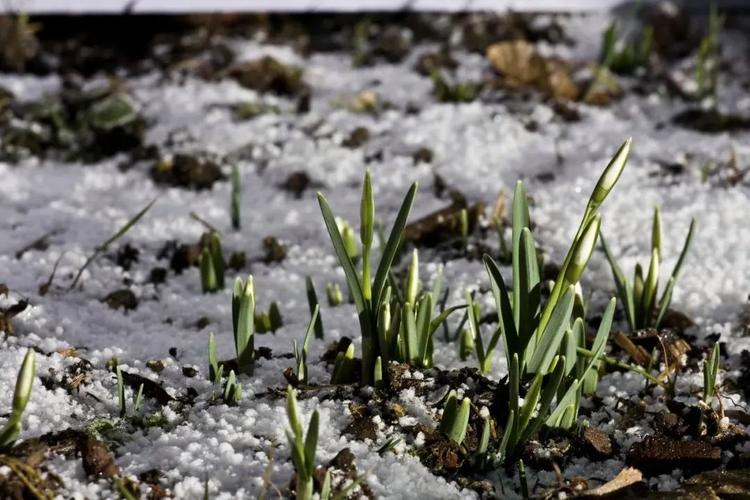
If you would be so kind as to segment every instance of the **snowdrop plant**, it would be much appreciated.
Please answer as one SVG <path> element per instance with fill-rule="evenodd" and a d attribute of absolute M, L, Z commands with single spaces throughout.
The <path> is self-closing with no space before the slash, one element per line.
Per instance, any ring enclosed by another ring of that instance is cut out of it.
<path fill-rule="evenodd" d="M 6 450 L 10 448 L 16 440 L 20 434 L 23 414 L 30 398 L 32 388 L 36 370 L 34 350 L 29 349 L 26 353 L 17 377 L 12 404 L 12 409 L 5 425 L 0 432 L 0 450 Z"/>
<path fill-rule="evenodd" d="M 319 415 L 317 410 L 314 411 L 308 425 L 307 434 L 303 436 L 303 429 L 295 392 L 292 386 L 287 386 L 287 413 L 290 429 L 286 431 L 288 441 L 291 452 L 291 456 L 296 472 L 295 499 L 300 500 L 311 500 L 313 496 L 313 480 L 315 468 L 315 458 L 319 428 Z"/>
<path fill-rule="evenodd" d="M 448 395 L 446 403 L 439 427 L 440 431 L 457 444 L 461 445 L 465 437 L 467 431 L 470 414 L 471 402 L 468 397 L 464 397 L 459 405 L 455 390 L 451 390 Z"/>
<path fill-rule="evenodd" d="M 498 266 L 490 256 L 485 255 L 484 260 L 497 310 L 498 325 L 486 346 L 478 327 L 478 307 L 469 302 L 469 323 L 474 339 L 481 369 L 487 372 L 495 348 L 502 337 L 509 370 L 509 396 L 505 430 L 499 451 L 500 461 L 514 461 L 529 438 L 543 425 L 567 428 L 575 423 L 582 391 L 582 382 L 594 368 L 602 355 L 610 329 L 615 306 L 614 298 L 606 308 L 591 350 L 583 350 L 585 334 L 583 318 L 575 316 L 576 288 L 596 244 L 600 227 L 599 207 L 617 182 L 625 165 L 630 146 L 629 139 L 618 150 L 598 181 L 590 197 L 578 229 L 553 285 L 547 302 L 542 304 L 540 289 L 542 284 L 535 247 L 531 232 L 527 199 L 522 182 L 517 184 L 514 195 L 512 219 L 512 256 L 513 288 L 508 290 Z M 519 406 L 519 395 L 530 380 L 523 403 Z"/>
<path fill-rule="evenodd" d="M 239 403 L 242 397 L 242 390 L 241 386 L 237 381 L 234 370 L 230 370 L 229 374 L 225 383 L 223 394 L 223 400 L 228 405 L 233 406 Z"/>
<path fill-rule="evenodd" d="M 201 251 L 200 264 L 200 274 L 203 293 L 212 293 L 224 288 L 225 282 L 225 267 L 220 238 L 217 232 L 213 231 L 208 235 L 208 240 Z"/>
<path fill-rule="evenodd" d="M 326 199 L 322 194 L 318 192 L 318 199 L 324 221 L 336 254 L 346 276 L 349 289 L 358 313 L 362 342 L 362 371 L 361 384 L 366 385 L 373 385 L 376 359 L 380 356 L 380 349 L 377 337 L 380 326 L 381 311 L 386 303 L 386 285 L 395 256 L 402 240 L 405 226 L 417 189 L 417 183 L 412 184 L 403 201 L 387 241 L 382 250 L 379 263 L 373 278 L 372 249 L 375 221 L 375 207 L 370 174 L 367 170 L 364 180 L 360 211 L 361 274 L 356 268 L 341 231 Z"/>
<path fill-rule="evenodd" d="M 391 300 L 391 287 L 386 287 L 378 321 L 378 338 L 380 353 L 383 362 L 387 363 L 394 360 L 422 368 L 432 367 L 433 342 L 434 334 L 453 312 L 466 306 L 458 305 L 444 310 L 438 314 L 436 308 L 438 303 L 435 297 L 439 297 L 442 284 L 442 270 L 438 272 L 431 291 L 423 292 L 419 277 L 419 262 L 417 249 L 413 250 L 401 303 L 396 300 Z M 392 316 L 392 311 L 397 312 Z"/>
<path fill-rule="evenodd" d="M 275 301 L 271 303 L 267 312 L 263 312 L 256 314 L 254 318 L 255 324 L 255 329 L 257 333 L 262 334 L 270 332 L 274 332 L 283 326 L 283 320 L 278 305 Z"/>
<path fill-rule="evenodd" d="M 255 360 L 254 345 L 255 323 L 255 290 L 253 276 L 249 275 L 245 281 L 238 277 L 235 281 L 232 299 L 232 308 L 233 328 L 237 365 L 240 373 L 253 375 Z"/>
<path fill-rule="evenodd" d="M 692 219 L 680 254 L 665 288 L 660 297 L 658 293 L 660 265 L 662 257 L 662 227 L 659 206 L 654 211 L 651 240 L 651 258 L 646 275 L 640 264 L 636 264 L 632 283 L 628 281 L 606 242 L 602 237 L 602 245 L 610 265 L 618 294 L 623 305 L 625 316 L 631 331 L 647 328 L 659 328 L 662 321 L 670 305 L 674 287 L 691 242 L 696 224 L 696 219 Z"/>

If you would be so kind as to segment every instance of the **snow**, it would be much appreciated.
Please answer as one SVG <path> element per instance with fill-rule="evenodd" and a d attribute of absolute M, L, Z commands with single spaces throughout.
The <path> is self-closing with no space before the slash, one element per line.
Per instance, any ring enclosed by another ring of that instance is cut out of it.
<path fill-rule="evenodd" d="M 288 256 L 281 265 L 253 263 L 259 307 L 265 310 L 273 299 L 279 303 L 285 323 L 276 333 L 256 336 L 256 347 L 270 347 L 276 355 L 290 352 L 293 338 L 300 342 L 309 317 L 303 278 L 312 275 L 322 300 L 327 282 L 343 282 L 311 189 L 295 200 L 277 187 L 290 173 L 302 171 L 325 185 L 322 189 L 337 214 L 356 222 L 366 151 L 384 147 L 383 160 L 371 163 L 378 218 L 391 221 L 410 182 L 421 182 L 412 220 L 446 204 L 429 193 L 434 173 L 472 199 L 493 202 L 500 190 L 510 193 L 517 178 L 524 179 L 531 198 L 535 237 L 551 261 L 561 261 L 598 175 L 621 142 L 632 135 L 634 145 L 629 165 L 602 210 L 604 232 L 627 274 L 647 258 L 653 205 L 661 205 L 665 245 L 662 282 L 677 258 L 691 217 L 698 218 L 698 232 L 674 294 L 673 305 L 697 322 L 696 336 L 719 332 L 728 349 L 727 369 L 737 369 L 741 350 L 750 348 L 733 324 L 750 291 L 749 224 L 750 197 L 747 185 L 726 188 L 702 181 L 697 170 L 675 182 L 659 174 L 658 161 L 669 161 L 683 154 L 724 161 L 733 145 L 742 161 L 749 157 L 748 132 L 708 135 L 655 124 L 666 120 L 679 106 L 658 95 L 628 97 L 608 108 L 582 107 L 581 123 L 561 123 L 547 104 L 538 103 L 521 115 L 504 103 L 437 104 L 428 97 L 433 84 L 410 69 L 414 57 L 402 64 L 352 70 L 347 54 L 298 56 L 286 48 L 234 41 L 244 59 L 267 53 L 304 65 L 314 98 L 311 112 L 299 118 L 287 112 L 238 123 L 220 105 L 258 97 L 232 81 L 208 82 L 191 78 L 163 83 L 155 74 L 126 80 L 150 123 L 146 142 L 160 144 L 178 130 L 192 148 L 230 156 L 251 145 L 252 157 L 237 160 L 243 185 L 241 233 L 229 229 L 229 183 L 201 192 L 156 186 L 141 167 L 120 171 L 121 156 L 90 165 L 28 159 L 17 166 L 0 162 L 0 270 L 13 293 L 0 306 L 28 296 L 32 306 L 14 321 L 20 336 L 4 339 L 0 351 L 0 409 L 9 408 L 17 370 L 27 346 L 39 348 L 37 373 L 61 372 L 76 361 L 59 353 L 72 346 L 96 366 L 90 383 L 78 394 L 46 390 L 37 376 L 24 420 L 22 438 L 85 425 L 95 418 L 118 415 L 114 380 L 104 365 L 114 356 L 130 371 L 161 381 L 173 396 L 192 388 L 199 394 L 194 407 L 183 414 L 164 408 L 165 425 L 131 435 L 116 452 L 118 465 L 130 476 L 159 467 L 176 498 L 202 498 L 206 478 L 211 498 L 254 498 L 263 487 L 265 470 L 270 466 L 270 483 L 284 490 L 293 472 L 284 432 L 287 423 L 283 399 L 264 397 L 269 387 L 284 388 L 283 370 L 293 363 L 286 358 L 259 359 L 254 377 L 240 376 L 244 397 L 237 407 L 209 404 L 210 385 L 205 379 L 207 333 L 215 331 L 222 360 L 233 356 L 229 289 L 203 296 L 197 268 L 191 268 L 158 286 L 146 282 L 150 268 L 166 264 L 155 255 L 167 239 L 196 242 L 204 228 L 188 216 L 193 210 L 221 230 L 224 252 L 245 251 L 249 258 L 262 256 L 261 239 L 272 234 L 288 244 Z M 317 407 L 322 421 L 317 460 L 323 464 L 346 446 L 356 455 L 358 469 L 378 498 L 470 498 L 475 494 L 434 476 L 410 453 L 376 453 L 393 429 L 382 430 L 378 443 L 364 443 L 340 435 L 351 419 L 345 403 L 314 398 L 299 401 L 305 423 Z M 61 255 L 55 283 L 65 286 L 93 249 L 152 199 L 158 200 L 144 219 L 123 238 L 142 250 L 137 264 L 126 272 L 105 256 L 96 260 L 83 275 L 83 290 L 37 293 Z M 644 423 L 621 431 L 608 411 L 621 399 L 636 399 L 645 382 L 634 373 L 612 373 L 601 379 L 597 392 L 606 410 L 593 413 L 589 420 L 614 433 L 619 446 L 627 447 L 652 430 Z M 321 301 L 326 340 L 310 343 L 310 381 L 325 384 L 331 375 L 319 359 L 329 342 L 348 335 L 360 350 L 356 313 L 350 305 L 331 307 Z M 333 106 L 334 97 L 373 88 L 396 104 L 417 103 L 423 107 L 414 115 L 391 109 L 373 118 Z M 481 262 L 459 259 L 444 265 L 451 303 L 461 301 L 465 289 L 489 289 Z M 106 482 L 90 483 L 77 463 L 55 459 L 49 467 L 66 481 L 64 496 L 97 497 L 110 491 Z M 593 292 L 592 307 L 598 311 L 613 292 L 611 274 L 603 254 L 596 252 L 584 277 L 584 289 Z M 26 101 L 57 89 L 57 79 L 1 75 L 0 83 Z M 618 459 L 593 463 L 585 460 L 568 465 L 564 475 L 611 479 L 624 464 Z M 399 396 L 408 413 L 403 424 L 432 424 L 437 411 L 408 389 Z M 112 311 L 101 299 L 127 281 L 140 302 L 136 311 Z M 446 345 L 438 334 L 434 361 L 441 367 L 475 366 L 475 360 L 459 361 L 456 345 Z M 341 138 L 362 124 L 375 136 L 363 149 L 344 149 Z M 581 38 L 591 40 L 605 25 L 601 17 L 585 23 L 577 16 L 568 20 Z M 434 151 L 433 165 L 412 166 L 407 152 L 422 145 Z M 55 231 L 46 250 L 31 250 L 17 260 L 15 252 L 48 231 Z M 496 352 L 491 377 L 499 380 L 507 371 L 503 352 Z M 489 475 L 499 489 L 519 480 L 495 471 Z M 680 381 L 695 393 L 702 383 L 698 372 Z M 158 377 L 145 364 L 154 359 L 170 360 Z M 680 476 L 653 479 L 656 485 L 677 487 Z M 194 378 L 184 378 L 180 368 L 190 365 L 202 371 Z M 662 401 L 647 397 L 647 412 L 663 408 Z M 539 472 L 541 484 L 555 484 L 554 475 Z M 466 64 L 469 75 L 480 62 L 474 54 Z M 303 131 L 321 121 L 316 138 Z M 209 320 L 206 329 L 193 326 L 201 316 Z M 486 293 L 479 298 L 486 310 L 492 299 Z M 554 182 L 538 178 L 552 172 Z M 285 107 L 285 99 L 269 98 Z"/>

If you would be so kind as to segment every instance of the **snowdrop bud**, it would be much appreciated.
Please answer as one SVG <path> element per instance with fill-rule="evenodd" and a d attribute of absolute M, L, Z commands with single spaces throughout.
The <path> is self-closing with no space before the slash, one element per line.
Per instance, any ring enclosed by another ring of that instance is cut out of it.
<path fill-rule="evenodd" d="M 405 298 L 406 302 L 412 304 L 416 304 L 416 299 L 418 291 L 419 283 L 418 258 L 418 252 L 415 248 L 412 253 L 412 257 L 408 272 L 406 293 Z"/>
<path fill-rule="evenodd" d="M 24 411 L 30 397 L 31 392 L 35 375 L 35 360 L 34 351 L 29 349 L 24 358 L 16 383 L 13 401 L 13 410 L 14 414 L 21 415 Z"/>
<path fill-rule="evenodd" d="M 631 146 L 632 139 L 628 138 L 620 147 L 605 169 L 598 181 L 591 196 L 591 203 L 595 206 L 601 205 L 611 190 L 617 182 L 626 164 Z"/>
<path fill-rule="evenodd" d="M 374 218 L 375 208 L 371 182 L 371 174 L 368 168 L 365 174 L 361 203 L 360 214 L 361 222 L 360 235 L 363 246 L 367 248 L 371 247 L 374 230 Z"/>
<path fill-rule="evenodd" d="M 567 282 L 573 284 L 578 282 L 594 250 L 600 229 L 601 218 L 598 212 L 588 224 L 585 228 L 581 236 L 578 240 L 571 260 L 567 268 L 565 278 Z"/>

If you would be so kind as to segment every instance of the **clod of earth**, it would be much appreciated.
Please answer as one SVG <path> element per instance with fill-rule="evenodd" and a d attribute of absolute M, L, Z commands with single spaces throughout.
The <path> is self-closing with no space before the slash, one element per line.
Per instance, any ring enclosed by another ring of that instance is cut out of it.
<path fill-rule="evenodd" d="M 691 472 L 697 472 L 717 468 L 721 463 L 721 450 L 705 441 L 683 441 L 657 436 L 649 436 L 640 442 L 634 444 L 628 451 L 626 457 L 626 463 L 640 470 L 647 476 L 669 473 L 675 469 L 680 469 Z"/>

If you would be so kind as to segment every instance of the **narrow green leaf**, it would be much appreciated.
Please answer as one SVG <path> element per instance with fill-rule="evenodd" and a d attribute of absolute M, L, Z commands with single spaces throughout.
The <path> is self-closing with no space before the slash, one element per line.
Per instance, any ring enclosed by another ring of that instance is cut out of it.
<path fill-rule="evenodd" d="M 379 304 L 380 298 L 388 277 L 389 272 L 402 238 L 404 229 L 415 197 L 418 186 L 416 182 L 411 185 L 404 199 L 398 213 L 385 247 L 384 247 L 375 277 L 373 288 L 373 304 Z"/>
<path fill-rule="evenodd" d="M 485 254 L 483 258 L 486 270 L 489 276 L 497 311 L 498 319 L 499 324 L 506 342 L 506 355 L 509 361 L 513 353 L 521 353 L 525 348 L 529 338 L 519 339 L 514 321 L 513 312 L 509 299 L 508 293 L 501 273 L 496 263 L 489 255 Z"/>
<path fill-rule="evenodd" d="M 317 317 L 314 326 L 315 337 L 319 339 L 324 339 L 324 330 L 321 316 L 319 308 L 319 302 L 312 278 L 310 276 L 306 276 L 305 280 L 306 286 L 306 291 L 310 313 L 312 315 L 315 310 L 317 310 Z"/>
<path fill-rule="evenodd" d="M 520 331 L 521 313 L 521 308 L 516 306 L 522 302 L 523 285 L 520 279 L 522 272 L 521 268 L 523 264 L 522 262 L 521 241 L 523 228 L 530 228 L 530 220 L 526 194 L 522 181 L 517 181 L 514 194 L 512 213 L 512 255 L 513 285 L 514 322 L 517 331 Z"/>
<path fill-rule="evenodd" d="M 601 235 L 601 239 L 602 247 L 609 262 L 612 271 L 618 294 L 622 303 L 628 324 L 631 330 L 636 330 L 635 307 L 633 297 L 633 291 L 617 261 L 613 256 L 607 244 L 603 235 Z"/>
<path fill-rule="evenodd" d="M 312 415 L 308 427 L 305 443 L 305 462 L 307 474 L 308 477 L 312 477 L 315 469 L 315 457 L 319 431 L 319 414 L 317 410 L 315 410 Z"/>
<path fill-rule="evenodd" d="M 322 215 L 336 254 L 346 276 L 350 291 L 354 300 L 358 313 L 364 311 L 366 307 L 358 274 L 348 254 L 334 216 L 326 199 L 321 193 L 317 194 Z"/>
<path fill-rule="evenodd" d="M 569 328 L 571 315 L 574 299 L 574 286 L 569 286 L 567 290 L 553 311 L 546 329 L 541 335 L 539 339 L 539 343 L 534 350 L 527 365 L 527 369 L 529 373 L 546 372 L 556 354 L 563 337 L 563 332 Z"/>

